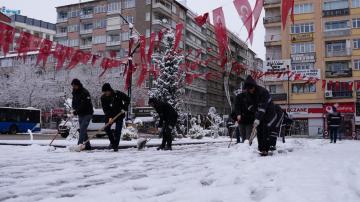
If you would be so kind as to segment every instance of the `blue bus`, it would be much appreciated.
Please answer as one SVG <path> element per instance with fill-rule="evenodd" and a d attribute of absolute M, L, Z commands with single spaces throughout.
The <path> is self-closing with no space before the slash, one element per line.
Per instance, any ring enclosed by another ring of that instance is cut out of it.
<path fill-rule="evenodd" d="M 0 133 L 8 133 L 10 134 L 23 133 L 27 132 L 28 129 L 32 130 L 32 132 L 38 132 L 42 129 L 40 128 L 41 118 L 41 112 L 39 109 L 31 108 L 16 108 L 4 107 L 0 107 Z"/>

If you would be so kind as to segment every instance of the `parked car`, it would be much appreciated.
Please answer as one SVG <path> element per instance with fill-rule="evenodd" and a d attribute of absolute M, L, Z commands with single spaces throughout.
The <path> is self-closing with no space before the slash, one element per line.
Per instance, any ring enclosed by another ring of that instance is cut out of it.
<path fill-rule="evenodd" d="M 105 115 L 102 109 L 94 109 L 94 113 L 92 119 L 89 124 L 88 129 L 89 134 L 94 133 L 96 132 L 97 137 L 101 137 L 105 136 L 105 131 L 103 131 L 99 132 L 99 131 L 105 124 Z M 71 121 L 70 120 L 67 122 L 64 120 L 59 124 L 58 129 L 59 134 L 64 138 L 65 138 L 69 135 L 70 129 L 71 127 L 77 127 L 77 131 L 79 131 L 78 119 L 77 117 L 73 117 Z M 115 129 L 115 124 L 113 124 L 112 129 Z"/>

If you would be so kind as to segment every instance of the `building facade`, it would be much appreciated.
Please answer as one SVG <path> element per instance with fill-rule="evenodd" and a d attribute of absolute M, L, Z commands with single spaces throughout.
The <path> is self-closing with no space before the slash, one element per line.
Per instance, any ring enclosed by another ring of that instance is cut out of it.
<path fill-rule="evenodd" d="M 314 84 L 309 84 L 304 81 L 274 80 L 266 81 L 266 85 L 276 102 L 288 110 L 296 120 L 293 134 L 321 136 L 326 133 L 327 127 L 326 120 L 327 110 L 335 105 L 343 117 L 343 126 L 340 130 L 342 135 L 350 138 L 354 135 L 360 120 L 358 116 L 360 111 L 359 97 L 356 84 L 360 79 L 360 0 L 295 0 L 294 15 L 295 22 L 292 24 L 289 16 L 287 26 L 282 28 L 281 19 L 281 0 L 264 0 L 265 13 L 264 24 L 266 31 L 265 42 L 267 63 L 281 62 L 288 61 L 290 65 L 286 68 L 296 72 L 316 73 L 320 81 Z M 322 79 L 327 81 L 323 87 Z"/>
<path fill-rule="evenodd" d="M 191 49 L 195 50 L 202 49 L 200 56 L 201 60 L 205 60 L 210 55 L 216 57 L 217 47 L 213 26 L 208 22 L 202 27 L 197 26 L 194 19 L 197 15 L 182 4 L 174 0 L 95 0 L 93 1 L 61 6 L 57 8 L 56 41 L 65 45 L 89 51 L 104 56 L 110 56 L 110 53 L 116 52 L 117 58 L 126 58 L 128 54 L 129 26 L 123 22 L 120 14 L 126 18 L 129 22 L 134 24 L 135 29 L 141 34 L 143 34 L 148 38 L 152 32 L 157 32 L 164 28 L 170 28 L 175 29 L 177 23 L 183 23 L 185 26 L 182 39 L 178 47 L 185 50 Z M 202 114 L 206 114 L 210 106 L 215 106 L 220 114 L 228 114 L 230 111 L 230 106 L 228 105 L 224 90 L 223 79 L 215 79 L 207 80 L 200 78 L 194 80 L 192 85 L 186 87 L 185 101 L 188 112 L 193 115 Z M 247 45 L 234 34 L 229 31 L 229 46 L 232 52 L 232 56 L 238 61 L 255 68 L 259 60 L 254 52 L 249 49 Z M 210 70 L 221 71 L 220 65 L 216 60 L 207 65 L 201 64 L 198 69 L 199 72 L 206 72 Z M 239 88 L 241 81 L 245 78 L 245 74 L 239 77 L 235 75 L 231 75 L 230 88 L 231 92 Z M 147 97 L 145 94 L 144 98 L 132 103 L 134 107 L 142 107 L 147 105 Z M 152 80 L 151 76 L 144 84 L 143 88 L 152 88 Z M 200 58 L 195 58 L 196 54 L 194 50 L 194 54 L 186 58 L 190 61 L 195 61 Z M 137 53 L 134 58 L 135 63 L 140 60 Z M 137 75 L 133 75 L 135 80 Z M 210 48 L 215 51 L 209 51 Z"/>

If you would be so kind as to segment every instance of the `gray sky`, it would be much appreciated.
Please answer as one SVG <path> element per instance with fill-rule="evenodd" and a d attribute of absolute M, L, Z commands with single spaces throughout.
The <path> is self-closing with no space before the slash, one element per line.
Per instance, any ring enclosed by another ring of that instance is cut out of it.
<path fill-rule="evenodd" d="M 21 14 L 30 17 L 46 21 L 56 23 L 56 12 L 55 7 L 62 5 L 80 2 L 77 0 L 0 0 L 0 7 L 4 6 L 10 9 L 17 9 L 21 10 Z M 222 5 L 224 10 L 227 26 L 228 28 L 235 33 L 239 33 L 240 39 L 246 40 L 247 36 L 246 30 L 244 27 L 241 29 L 242 25 L 243 25 L 233 5 L 232 0 L 187 0 L 187 6 L 197 13 L 200 14 L 207 12 L 211 13 L 212 10 Z M 254 42 L 252 46 L 250 46 L 257 54 L 259 58 L 265 59 L 265 53 L 264 40 L 265 30 L 263 26 L 263 21 L 264 11 L 263 11 L 254 34 Z M 248 0 L 253 7 L 255 4 L 255 0 Z"/>

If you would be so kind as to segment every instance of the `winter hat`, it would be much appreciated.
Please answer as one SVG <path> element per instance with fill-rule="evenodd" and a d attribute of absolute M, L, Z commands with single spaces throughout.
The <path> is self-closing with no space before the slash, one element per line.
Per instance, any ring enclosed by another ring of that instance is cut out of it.
<path fill-rule="evenodd" d="M 102 92 L 113 91 L 113 90 L 110 84 L 109 83 L 105 83 L 102 87 Z"/>
<path fill-rule="evenodd" d="M 73 79 L 71 83 L 71 85 L 74 85 L 82 87 L 82 85 L 79 79 Z"/>
<path fill-rule="evenodd" d="M 249 75 L 246 79 L 244 84 L 243 89 L 250 89 L 257 86 L 257 84 L 255 80 Z"/>

